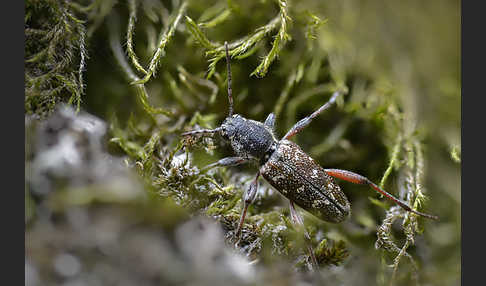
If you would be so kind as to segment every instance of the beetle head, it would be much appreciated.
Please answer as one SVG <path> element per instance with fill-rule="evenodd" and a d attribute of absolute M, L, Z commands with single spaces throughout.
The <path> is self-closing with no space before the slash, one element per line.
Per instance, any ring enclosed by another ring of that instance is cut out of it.
<path fill-rule="evenodd" d="M 233 114 L 233 115 L 227 117 L 221 125 L 220 128 L 220 134 L 225 140 L 230 141 L 238 131 L 238 127 L 242 125 L 244 121 L 243 117 L 237 114 Z"/>

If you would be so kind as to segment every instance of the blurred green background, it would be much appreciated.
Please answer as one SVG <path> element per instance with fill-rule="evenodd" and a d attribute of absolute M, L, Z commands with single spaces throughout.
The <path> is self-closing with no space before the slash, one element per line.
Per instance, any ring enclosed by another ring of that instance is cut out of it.
<path fill-rule="evenodd" d="M 161 1 L 157 0 L 117 1 L 27 1 L 26 6 L 25 86 L 26 149 L 26 283 L 56 285 L 65 283 L 106 284 L 189 285 L 301 285 L 305 283 L 351 285 L 459 285 L 461 269 L 461 100 L 460 45 L 461 1 L 404 1 L 346 0 L 334 1 Z M 199 168 L 233 153 L 220 137 L 181 142 L 180 132 L 218 126 L 227 114 L 226 67 L 222 46 L 225 40 L 230 43 L 235 112 L 262 122 L 271 111 L 277 114 L 276 126 L 279 139 L 297 121 L 318 108 L 337 90 L 345 92 L 338 102 L 293 139 L 325 168 L 340 168 L 359 172 L 423 212 L 439 215 L 439 222 L 407 215 L 367 187 L 340 182 L 353 207 L 349 220 L 337 225 L 322 222 L 301 210 L 320 264 L 317 277 L 307 271 L 308 254 L 300 233 L 291 226 L 287 201 L 262 180 L 257 200 L 250 209 L 241 245 L 236 249 L 230 241 L 241 210 L 240 197 L 257 170 L 253 165 L 203 171 Z M 80 112 L 56 111 L 64 102 Z M 219 222 L 217 227 L 198 216 Z M 134 83 L 149 74 L 144 84 Z M 240 253 L 241 261 L 227 253 Z"/>

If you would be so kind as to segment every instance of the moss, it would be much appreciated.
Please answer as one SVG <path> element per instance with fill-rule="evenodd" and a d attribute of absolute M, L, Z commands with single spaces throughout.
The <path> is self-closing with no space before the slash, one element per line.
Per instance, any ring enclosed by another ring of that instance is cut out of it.
<path fill-rule="evenodd" d="M 86 43 L 86 29 L 82 20 L 75 16 L 75 12 L 67 3 L 60 1 L 26 1 L 25 32 L 26 36 L 25 51 L 25 91 L 26 95 L 25 110 L 27 114 L 35 113 L 42 116 L 49 114 L 54 108 L 58 102 L 71 102 L 79 109 L 84 88 L 83 75 L 86 63 L 87 54 Z"/>
<path fill-rule="evenodd" d="M 349 252 L 345 246 L 345 242 L 341 240 L 335 243 L 335 245 L 330 245 L 326 239 L 323 239 L 319 244 L 315 251 L 316 253 L 316 257 L 319 263 L 323 265 L 334 265 L 338 266 L 349 256 Z"/>

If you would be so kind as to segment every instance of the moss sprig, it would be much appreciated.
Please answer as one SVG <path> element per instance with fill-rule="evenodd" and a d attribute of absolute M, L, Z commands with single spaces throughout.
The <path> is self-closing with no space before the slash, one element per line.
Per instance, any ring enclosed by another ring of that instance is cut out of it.
<path fill-rule="evenodd" d="M 139 81 L 140 79 L 133 71 L 127 61 L 125 57 L 121 44 L 119 33 L 120 32 L 119 27 L 118 18 L 116 14 L 113 14 L 110 18 L 108 23 L 108 27 L 110 31 L 109 36 L 110 47 L 117 62 L 121 68 L 124 74 L 128 81 Z M 168 116 L 172 116 L 172 112 L 168 110 L 161 108 L 156 108 L 151 106 L 148 101 L 148 93 L 144 85 L 145 84 L 135 84 L 134 87 L 137 95 L 143 107 L 147 112 L 151 116 L 158 114 L 162 114 Z"/>
<path fill-rule="evenodd" d="M 385 185 L 386 180 L 391 173 L 397 161 L 401 150 L 402 144 L 402 139 L 400 135 L 399 135 L 393 148 L 388 166 L 380 182 L 379 186 L 380 188 L 384 188 L 384 183 Z"/>
<path fill-rule="evenodd" d="M 201 45 L 205 48 L 209 50 L 215 49 L 218 45 L 219 44 L 213 43 L 206 37 L 206 36 L 197 24 L 188 16 L 186 16 L 186 26 L 197 42 L 197 43 Z"/>
<path fill-rule="evenodd" d="M 133 35 L 137 18 L 137 5 L 136 0 L 129 0 L 129 6 L 128 4 L 129 10 L 129 20 L 127 30 L 126 41 L 127 53 L 132 63 L 138 71 L 144 73 L 142 74 L 147 74 L 147 71 L 143 68 L 139 62 L 137 57 L 134 51 L 133 44 Z"/>
<path fill-rule="evenodd" d="M 229 42 L 229 53 L 232 58 L 242 59 L 251 55 L 256 52 L 257 48 L 261 48 L 261 44 L 264 38 L 275 29 L 280 28 L 273 41 L 271 50 L 261 61 L 259 65 L 250 75 L 261 77 L 265 76 L 269 67 L 278 55 L 285 44 L 292 39 L 288 32 L 291 19 L 289 15 L 287 1 L 283 0 L 279 0 L 278 3 L 280 11 L 279 15 L 271 20 L 265 25 L 258 28 L 252 33 L 238 40 Z M 186 17 L 186 26 L 197 42 L 207 50 L 206 55 L 210 57 L 207 76 L 208 80 L 215 72 L 216 66 L 219 61 L 225 57 L 225 52 L 223 44 L 211 42 L 205 35 L 201 28 L 208 28 L 217 26 L 226 20 L 231 14 L 231 9 L 225 9 L 210 21 L 198 24 L 189 17 Z"/>
<path fill-rule="evenodd" d="M 418 284 L 418 268 L 417 264 L 413 258 L 407 251 L 410 246 L 414 245 L 415 235 L 420 232 L 418 226 L 417 215 L 405 211 L 396 206 L 388 210 L 386 216 L 378 230 L 375 247 L 383 249 L 387 252 L 396 254 L 391 265 L 392 273 L 389 284 L 393 284 L 396 279 L 400 263 L 402 258 L 407 257 L 412 267 L 412 278 L 415 284 Z M 424 162 L 422 146 L 417 137 L 413 132 L 404 139 L 398 138 L 392 153 L 392 158 L 383 178 L 385 179 L 394 165 L 394 161 L 400 161 L 404 162 L 399 169 L 400 189 L 400 197 L 405 199 L 405 201 L 415 209 L 419 209 L 425 198 L 422 185 L 424 173 Z M 403 218 L 402 225 L 402 231 L 405 236 L 405 241 L 400 247 L 398 242 L 393 238 L 391 226 L 398 218 Z"/>
<path fill-rule="evenodd" d="M 280 9 L 280 27 L 279 31 L 272 44 L 272 48 L 268 54 L 264 57 L 259 66 L 250 74 L 259 77 L 264 77 L 268 71 L 269 66 L 273 62 L 280 52 L 282 48 L 291 38 L 288 32 L 289 27 L 289 23 L 291 19 L 288 14 L 288 6 L 287 1 L 283 0 L 279 0 L 278 2 Z"/>
<path fill-rule="evenodd" d="M 249 56 L 248 51 L 254 52 L 253 48 L 268 34 L 278 27 L 281 21 L 281 17 L 275 17 L 267 24 L 258 28 L 251 34 L 241 39 L 228 43 L 230 57 L 239 58 Z M 218 46 L 206 52 L 206 55 L 211 57 L 209 61 L 208 71 L 207 78 L 210 78 L 214 73 L 218 62 L 225 57 L 224 45 L 218 43 Z"/>
<path fill-rule="evenodd" d="M 203 28 L 210 28 L 218 25 L 224 22 L 228 19 L 231 14 L 231 10 L 229 9 L 225 9 L 217 15 L 212 19 L 206 22 L 203 22 L 199 23 L 199 26 Z"/>
<path fill-rule="evenodd" d="M 182 17 L 185 13 L 188 5 L 185 0 L 180 6 L 175 15 L 172 16 L 174 19 L 170 27 L 166 31 L 161 33 L 161 36 L 159 42 L 158 47 L 151 59 L 145 76 L 141 79 L 131 82 L 131 84 L 143 84 L 149 81 L 152 76 L 155 73 L 158 66 L 161 58 L 165 55 L 165 47 L 170 41 L 174 35 L 176 29 Z"/>

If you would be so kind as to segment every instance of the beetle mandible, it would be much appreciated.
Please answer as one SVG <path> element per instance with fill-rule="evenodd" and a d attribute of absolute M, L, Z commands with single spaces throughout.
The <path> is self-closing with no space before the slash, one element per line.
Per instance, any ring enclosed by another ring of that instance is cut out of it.
<path fill-rule="evenodd" d="M 317 116 L 332 105 L 340 94 L 337 90 L 326 103 L 310 115 L 297 122 L 285 135 L 281 140 L 277 140 L 274 133 L 275 116 L 271 112 L 263 123 L 246 118 L 233 112 L 233 102 L 231 82 L 231 69 L 227 42 L 225 42 L 226 57 L 227 65 L 229 113 L 221 125 L 214 129 L 208 129 L 196 130 L 182 133 L 183 136 L 189 136 L 206 135 L 218 133 L 229 143 L 237 156 L 233 157 L 227 157 L 205 167 L 210 168 L 224 166 L 234 166 L 252 161 L 259 162 L 259 170 L 243 196 L 243 209 L 235 236 L 239 238 L 248 207 L 254 200 L 257 192 L 259 176 L 263 176 L 272 186 L 289 200 L 291 216 L 293 223 L 303 227 L 303 220 L 295 209 L 294 203 L 323 221 L 338 223 L 344 221 L 349 215 L 351 210 L 349 201 L 334 180 L 333 177 L 341 179 L 357 184 L 366 184 L 407 211 L 431 219 L 438 219 L 437 216 L 423 213 L 412 209 L 408 204 L 385 191 L 365 177 L 347 170 L 333 169 L 324 169 L 318 164 L 296 144 L 289 140 L 307 126 Z M 317 267 L 317 262 L 309 244 L 310 255 L 313 265 Z M 311 239 L 304 228 L 304 234 L 307 240 Z"/>

